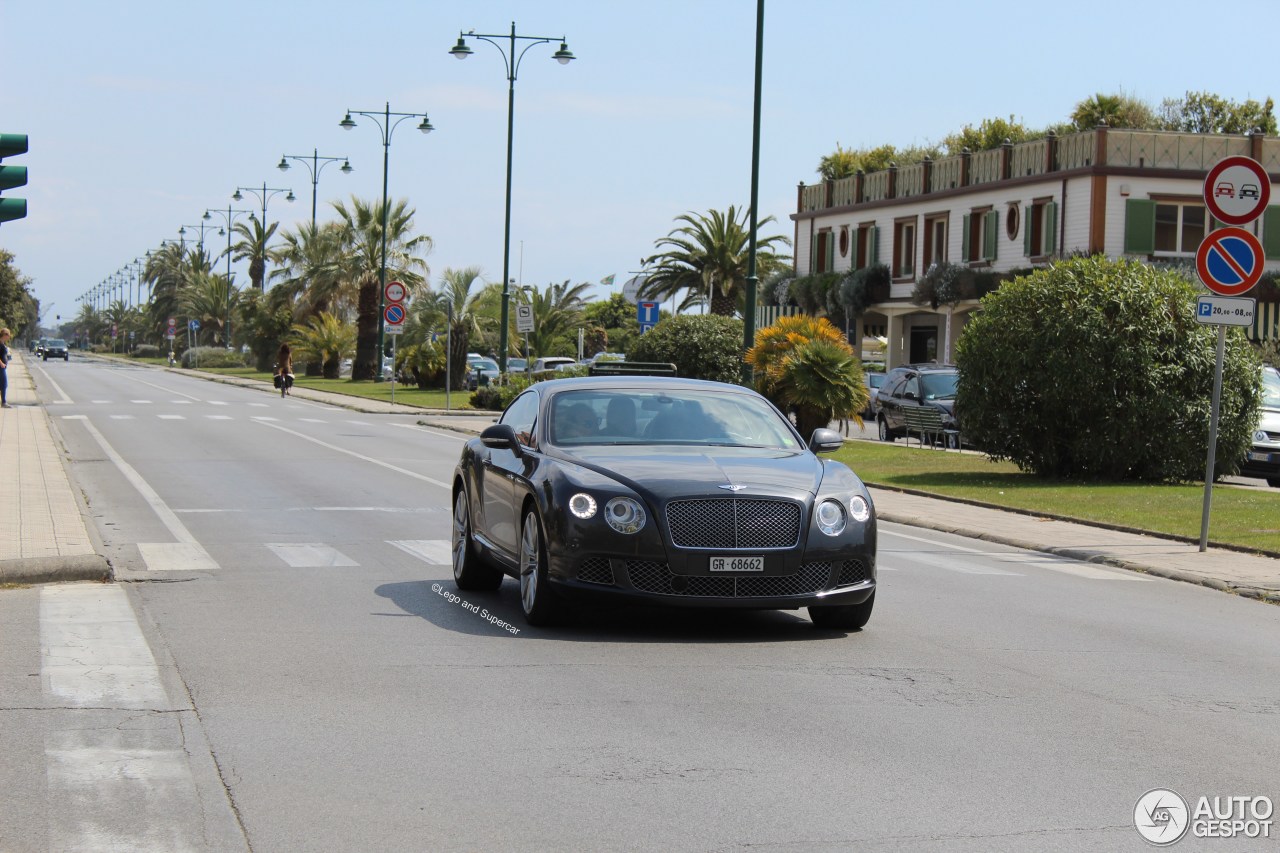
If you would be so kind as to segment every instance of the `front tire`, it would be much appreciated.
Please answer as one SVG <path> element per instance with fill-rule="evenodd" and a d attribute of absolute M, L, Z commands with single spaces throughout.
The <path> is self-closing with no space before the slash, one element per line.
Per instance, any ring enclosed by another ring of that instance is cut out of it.
<path fill-rule="evenodd" d="M 874 591 L 864 603 L 853 605 L 808 606 L 808 610 L 812 623 L 816 628 L 848 631 L 861 630 L 870 619 L 874 605 L 875 595 Z"/>
<path fill-rule="evenodd" d="M 564 616 L 564 606 L 550 587 L 546 549 L 540 521 L 536 510 L 530 507 L 526 512 L 522 528 L 519 553 L 519 580 L 522 608 L 526 621 L 532 626 L 547 626 L 557 624 Z"/>
<path fill-rule="evenodd" d="M 894 442 L 894 437 L 888 426 L 886 418 L 882 415 L 877 419 L 879 440 L 883 442 Z"/>
<path fill-rule="evenodd" d="M 453 573 L 455 584 L 460 590 L 492 591 L 499 587 L 503 578 L 503 573 L 494 567 L 483 562 L 476 549 L 470 526 L 467 497 L 465 489 L 460 489 L 455 498 L 451 541 Z"/>

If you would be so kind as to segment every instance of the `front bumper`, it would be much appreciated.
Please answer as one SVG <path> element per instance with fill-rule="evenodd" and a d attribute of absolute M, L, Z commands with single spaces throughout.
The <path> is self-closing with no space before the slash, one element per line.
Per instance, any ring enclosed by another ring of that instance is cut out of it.
<path fill-rule="evenodd" d="M 1266 445 L 1253 445 L 1240 465 L 1240 472 L 1241 476 L 1273 479 L 1280 477 L 1280 446 L 1268 444 Z"/>

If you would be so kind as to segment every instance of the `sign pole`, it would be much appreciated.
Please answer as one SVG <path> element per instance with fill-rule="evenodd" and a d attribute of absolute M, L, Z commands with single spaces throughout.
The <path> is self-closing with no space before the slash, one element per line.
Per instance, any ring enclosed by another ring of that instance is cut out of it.
<path fill-rule="evenodd" d="M 395 378 L 396 373 L 395 368 L 396 343 L 399 335 L 392 335 L 392 370 L 390 390 L 390 401 L 393 406 L 394 404 Z"/>
<path fill-rule="evenodd" d="M 446 304 L 447 325 L 446 330 L 446 410 L 448 413 L 451 409 L 451 353 L 453 316 L 452 302 Z"/>
<path fill-rule="evenodd" d="M 1201 528 L 1198 551 L 1203 552 L 1207 550 L 1208 534 L 1214 475 L 1220 404 L 1224 366 L 1226 331 L 1226 325 L 1218 325 L 1218 331 L 1214 382 L 1211 406 L 1211 414 Z"/>

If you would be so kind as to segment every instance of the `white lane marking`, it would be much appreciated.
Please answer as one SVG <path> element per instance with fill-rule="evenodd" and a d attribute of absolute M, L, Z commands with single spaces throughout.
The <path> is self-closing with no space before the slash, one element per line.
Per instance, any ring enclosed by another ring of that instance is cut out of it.
<path fill-rule="evenodd" d="M 98 444 L 107 456 L 135 488 L 178 542 L 190 546 L 186 555 L 189 569 L 199 564 L 202 568 L 218 568 L 216 564 L 199 543 L 162 499 L 136 471 L 113 448 L 91 422 L 85 419 L 85 428 Z"/>
<path fill-rule="evenodd" d="M 207 401 L 209 405 L 218 406 L 225 406 L 230 404 L 226 401 Z"/>
<path fill-rule="evenodd" d="M 138 404 L 151 404 L 152 400 L 140 399 L 135 399 L 130 401 L 131 403 Z"/>
<path fill-rule="evenodd" d="M 67 420 L 74 420 L 87 421 L 87 415 L 73 415 L 61 416 L 62 419 Z"/>
<path fill-rule="evenodd" d="M 269 404 L 258 402 L 253 402 L 248 404 L 249 406 L 254 407 L 268 407 Z"/>
<path fill-rule="evenodd" d="M 208 571 L 221 568 L 199 544 L 185 543 L 137 543 L 137 547 L 149 571 Z"/>
<path fill-rule="evenodd" d="M 170 404 L 177 405 L 190 405 L 192 402 L 192 400 L 189 399 L 185 400 L 173 400 L 169 401 Z"/>
<path fill-rule="evenodd" d="M 269 416 L 252 416 L 251 419 L 255 421 L 266 422 L 275 422 L 279 420 L 278 418 Z"/>
<path fill-rule="evenodd" d="M 222 415 L 207 415 L 206 418 L 213 420 L 233 420 L 232 416 Z"/>
<path fill-rule="evenodd" d="M 44 738 L 47 803 L 50 815 L 47 842 L 52 850 L 126 850 L 147 851 L 204 849 L 204 839 L 185 822 L 160 817 L 190 813 L 201 806 L 187 754 L 173 738 L 148 725 L 113 724 L 77 715 L 52 718 Z M 138 710 L 154 714 L 189 710 L 169 703 L 154 659 L 123 589 L 109 584 L 44 586 L 40 592 L 40 626 L 44 694 L 59 705 L 124 712 L 136 717 Z M 121 804 L 127 804 L 152 818 L 121 823 Z"/>
<path fill-rule="evenodd" d="M 92 403 L 95 404 L 110 404 L 114 401 L 106 400 L 93 400 Z"/>
<path fill-rule="evenodd" d="M 115 415 L 110 415 L 110 418 L 114 420 L 128 420 L 137 419 L 132 415 L 124 415 L 119 414 Z"/>
<path fill-rule="evenodd" d="M 266 543 L 268 548 L 292 568 L 329 567 L 354 567 L 360 565 L 335 549 L 319 543 Z"/>
<path fill-rule="evenodd" d="M 407 507 L 403 506 L 391 507 L 363 506 L 357 507 L 311 507 L 290 509 L 286 511 L 344 512 L 375 512 L 398 513 L 415 513 L 439 511 L 428 507 Z"/>
<path fill-rule="evenodd" d="M 371 424 L 363 421 L 353 420 L 349 420 L 345 422 L 350 425 L 365 426 L 371 426 Z"/>
<path fill-rule="evenodd" d="M 1007 571 L 993 567 L 977 565 L 970 562 L 966 562 L 964 558 L 943 553 L 931 552 L 917 552 L 909 554 L 899 554 L 894 561 L 900 567 L 903 560 L 920 563 L 933 567 L 965 574 L 980 575 L 1011 576 L 1023 576 L 1019 573 Z"/>
<path fill-rule="evenodd" d="M 201 398 L 184 393 L 175 389 L 165 387 L 161 385 L 143 379 L 138 376 L 126 373 L 122 375 L 126 378 L 166 394 L 173 394 L 185 398 L 190 401 L 200 402 Z"/>
<path fill-rule="evenodd" d="M 451 488 L 450 484 L 391 464 L 332 444 L 276 424 L 255 420 L 261 425 L 284 432 L 299 438 L 327 448 L 388 469 L 431 484 L 447 489 Z"/>
<path fill-rule="evenodd" d="M 994 552 L 990 550 L 968 547 L 960 545 L 942 542 L 936 539 L 931 539 L 920 537 L 898 532 L 895 530 L 884 530 L 885 534 L 891 536 L 928 544 L 943 548 L 949 551 L 953 550 L 964 551 L 977 554 L 989 555 L 1001 553 L 1011 553 L 1009 552 Z"/>
<path fill-rule="evenodd" d="M 69 404 L 73 402 L 69 397 L 52 377 L 45 368 L 40 368 L 40 372 L 56 391 L 60 398 L 51 402 L 63 404 Z"/>
<path fill-rule="evenodd" d="M 298 420 L 302 422 L 324 424 L 328 422 L 322 419 L 310 418 L 299 418 Z"/>
<path fill-rule="evenodd" d="M 122 588 L 109 585 L 68 584 L 42 587 L 40 595 L 40 626 L 43 684 L 46 691 L 68 705 L 97 707 L 109 704 L 122 708 L 142 710 L 166 706 L 167 700 L 153 656 L 138 627 L 134 613 Z"/>
<path fill-rule="evenodd" d="M 452 565 L 452 549 L 450 540 L 388 540 L 390 544 L 407 553 L 418 558 L 431 565 Z"/>
<path fill-rule="evenodd" d="M 454 439 L 464 442 L 475 436 L 466 435 L 445 431 L 441 431 L 434 428 L 429 428 L 414 424 L 392 423 L 391 426 L 395 427 L 408 429 L 429 434 L 434 436 Z"/>
<path fill-rule="evenodd" d="M 173 414 L 160 414 L 156 416 L 160 419 L 169 420 L 186 420 L 185 416 L 181 415 Z"/>

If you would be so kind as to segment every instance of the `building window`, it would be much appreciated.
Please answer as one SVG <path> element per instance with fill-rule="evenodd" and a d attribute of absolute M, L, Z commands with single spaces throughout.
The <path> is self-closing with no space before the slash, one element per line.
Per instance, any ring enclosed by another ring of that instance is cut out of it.
<path fill-rule="evenodd" d="M 947 215 L 943 215 L 926 217 L 924 229 L 924 257 L 923 266 L 926 270 L 933 264 L 947 261 Z"/>
<path fill-rule="evenodd" d="M 1155 209 L 1154 253 L 1159 254 L 1194 254 L 1206 235 L 1206 209 L 1202 204 L 1157 203 Z"/>
<path fill-rule="evenodd" d="M 852 267 L 854 270 L 876 265 L 879 261 L 878 256 L 878 230 L 873 223 L 858 225 L 855 237 L 854 256 Z"/>
<path fill-rule="evenodd" d="M 1035 200 L 1024 209 L 1024 255 L 1033 258 L 1050 256 L 1055 253 L 1057 246 L 1057 205 L 1050 197 Z"/>
<path fill-rule="evenodd" d="M 974 209 L 963 217 L 962 252 L 962 261 L 973 264 L 990 263 L 996 259 L 999 224 L 999 213 L 993 209 L 989 207 Z"/>
<path fill-rule="evenodd" d="M 896 278 L 909 278 L 914 276 L 915 239 L 916 229 L 916 218 L 897 220 L 894 225 L 894 250 L 892 275 Z"/>
<path fill-rule="evenodd" d="M 830 229 L 825 229 L 814 235 L 813 246 L 810 261 L 810 274 L 818 274 L 831 271 L 834 266 L 834 251 L 835 243 Z"/>

